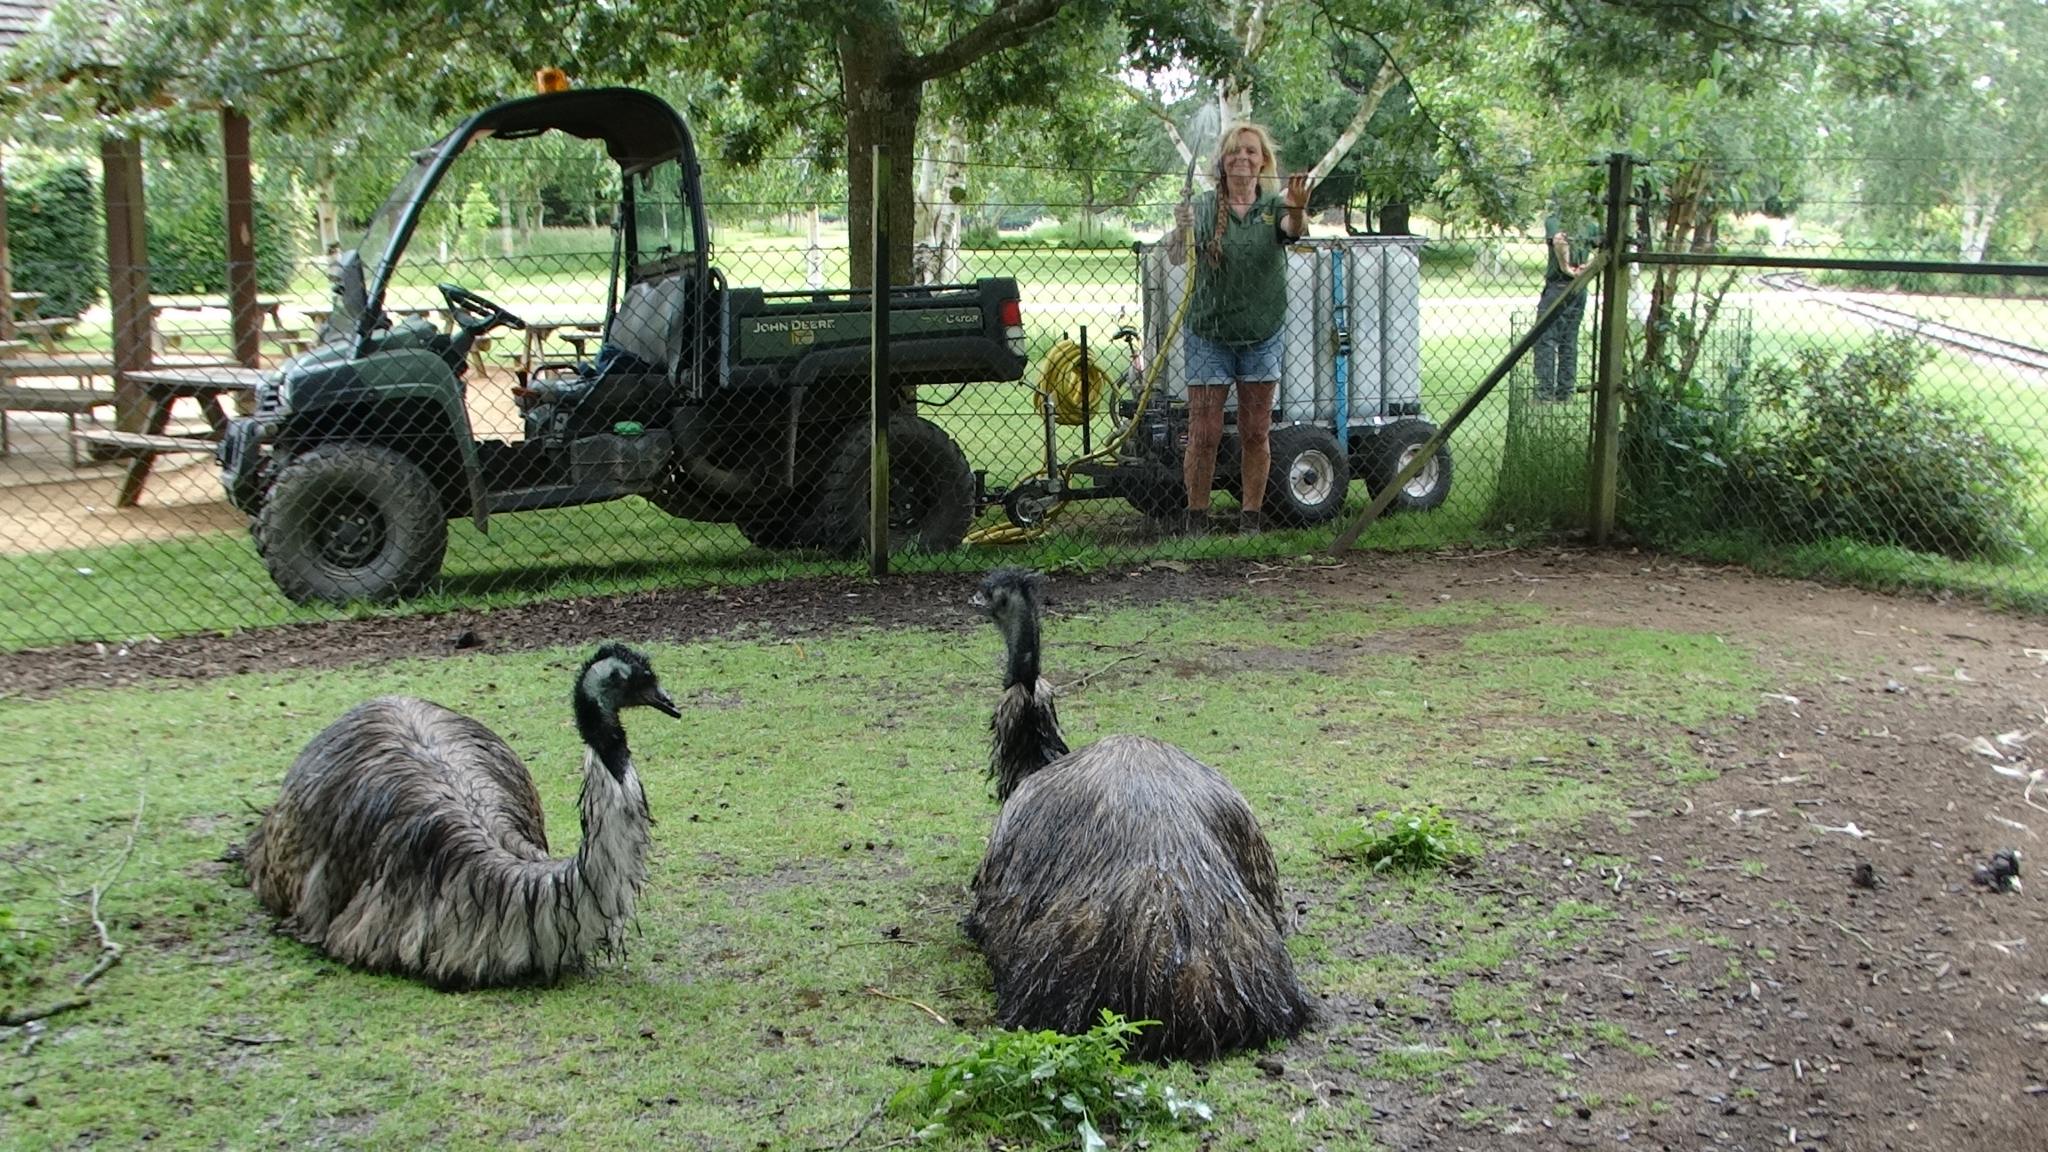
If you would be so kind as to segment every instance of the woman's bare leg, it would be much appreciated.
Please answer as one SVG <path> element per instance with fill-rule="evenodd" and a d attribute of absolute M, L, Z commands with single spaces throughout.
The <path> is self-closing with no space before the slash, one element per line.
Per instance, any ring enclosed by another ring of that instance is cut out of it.
<path fill-rule="evenodd" d="M 1240 436 L 1242 472 L 1242 508 L 1249 512 L 1262 510 L 1271 461 L 1270 436 L 1272 408 L 1278 381 L 1262 381 L 1240 381 L 1237 420 Z"/>
<path fill-rule="evenodd" d="M 1190 385 L 1188 389 L 1189 419 L 1188 441 L 1183 462 L 1188 510 L 1196 512 L 1206 511 L 1209 506 L 1222 431 L 1223 413 L 1229 385 Z"/>

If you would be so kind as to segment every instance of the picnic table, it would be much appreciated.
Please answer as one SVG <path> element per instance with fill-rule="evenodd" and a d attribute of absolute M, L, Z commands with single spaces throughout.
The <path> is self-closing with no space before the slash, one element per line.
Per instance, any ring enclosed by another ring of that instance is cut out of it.
<path fill-rule="evenodd" d="M 546 344 L 550 337 L 557 337 L 574 347 L 578 360 L 585 359 L 587 345 L 602 338 L 602 322 L 583 320 L 540 321 L 528 320 L 526 324 L 524 343 L 515 369 L 517 378 L 522 386 L 530 380 L 534 372 L 541 366 Z"/>
<path fill-rule="evenodd" d="M 10 304 L 13 314 L 12 330 L 23 342 L 32 341 L 48 352 L 57 353 L 59 344 L 79 322 L 79 318 L 74 316 L 43 317 L 38 314 L 46 297 L 44 293 L 33 291 L 11 291 Z"/>
<path fill-rule="evenodd" d="M 125 432 L 107 429 L 82 429 L 73 434 L 81 442 L 129 455 L 129 464 L 116 500 L 117 507 L 134 507 L 158 455 L 213 451 L 228 427 L 228 417 L 219 400 L 223 395 L 252 393 L 266 374 L 261 370 L 232 365 L 191 365 L 122 372 L 121 382 L 139 387 L 148 401 L 148 411 L 142 432 Z M 210 436 L 170 435 L 168 428 L 174 405 L 183 398 L 197 400 L 211 428 Z"/>
<path fill-rule="evenodd" d="M 226 312 L 230 310 L 230 302 L 224 298 L 199 295 L 152 295 L 146 307 L 149 325 L 152 351 L 160 353 L 178 345 L 182 334 L 163 332 L 160 322 L 166 312 Z M 287 332 L 281 321 L 282 300 L 275 296 L 258 296 L 255 302 L 257 309 L 267 320 L 267 331 L 274 335 L 282 335 Z"/>

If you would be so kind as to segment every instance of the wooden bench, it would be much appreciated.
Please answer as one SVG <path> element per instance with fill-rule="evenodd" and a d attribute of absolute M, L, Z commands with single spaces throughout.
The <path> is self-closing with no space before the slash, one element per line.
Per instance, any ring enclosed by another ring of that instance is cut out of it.
<path fill-rule="evenodd" d="M 68 433 L 72 439 L 69 446 L 71 462 L 74 467 L 79 463 L 76 438 L 79 433 L 76 417 L 90 414 L 95 408 L 114 405 L 114 394 L 112 389 L 35 386 L 0 383 L 0 456 L 6 456 L 10 450 L 7 412 L 14 411 L 59 413 L 66 416 Z"/>
<path fill-rule="evenodd" d="M 130 432 L 96 428 L 78 430 L 73 434 L 75 439 L 86 444 L 114 449 L 126 454 L 136 453 L 161 454 L 184 453 L 214 453 L 217 448 L 217 441 L 198 437 Z"/>
<path fill-rule="evenodd" d="M 83 444 L 93 451 L 94 459 L 102 461 L 128 460 L 128 473 L 122 483 L 117 500 L 118 507 L 130 507 L 136 504 L 150 465 L 160 455 L 212 453 L 217 450 L 217 441 L 205 438 L 155 433 L 130 432 L 94 427 L 72 431 L 74 463 L 77 456 L 76 445 Z"/>
<path fill-rule="evenodd" d="M 14 326 L 16 334 L 34 341 L 50 352 L 56 352 L 58 343 L 66 338 L 71 330 L 79 321 L 74 317 L 57 317 L 17 321 Z"/>
<path fill-rule="evenodd" d="M 304 329 L 293 328 L 266 330 L 263 334 L 263 340 L 276 346 L 281 358 L 289 358 L 309 350 L 315 341 Z"/>

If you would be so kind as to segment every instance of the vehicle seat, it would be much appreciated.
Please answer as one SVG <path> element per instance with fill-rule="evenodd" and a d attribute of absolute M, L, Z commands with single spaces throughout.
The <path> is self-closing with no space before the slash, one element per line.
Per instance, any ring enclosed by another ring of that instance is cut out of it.
<path fill-rule="evenodd" d="M 628 287 L 591 371 L 592 384 L 570 411 L 564 432 L 567 439 L 608 431 L 621 421 L 665 427 L 676 402 L 676 385 L 666 364 L 670 339 L 683 296 L 683 279 L 677 275 L 661 279 L 638 282 Z"/>

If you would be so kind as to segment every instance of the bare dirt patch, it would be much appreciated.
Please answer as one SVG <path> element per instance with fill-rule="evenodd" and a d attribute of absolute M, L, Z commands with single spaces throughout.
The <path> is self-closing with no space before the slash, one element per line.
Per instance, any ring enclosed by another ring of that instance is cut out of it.
<path fill-rule="evenodd" d="M 1629 815 L 1514 843 L 1491 840 L 1484 868 L 1441 880 L 1458 905 L 1497 900 L 1521 917 L 1577 908 L 1577 929 L 1529 940 L 1499 972 L 1428 974 L 1391 1001 L 1331 999 L 1331 1024 L 1258 1067 L 1299 1084 L 1306 1110 L 1346 1098 L 1370 1100 L 1377 1145 L 1405 1149 L 1651 1148 L 2014 1149 L 2037 1147 L 2048 1120 L 2048 843 L 2048 781 L 2028 791 L 2048 713 L 2048 624 L 1951 603 L 1826 588 L 1632 553 L 1550 550 L 1420 557 L 1357 556 L 1344 564 L 1165 566 L 1054 580 L 1052 614 L 1110 603 L 1271 594 L 1430 606 L 1449 600 L 1540 605 L 1562 622 L 1713 634 L 1755 653 L 1772 682 L 1743 720 L 1688 734 L 1714 780 L 1630 796 Z M 584 644 L 602 637 L 679 640 L 722 636 L 780 637 L 869 625 L 982 629 L 965 602 L 972 575 L 665 592 L 436 617 L 327 623 L 110 650 L 81 646 L 0 657 L 0 694 L 37 697 L 79 687 Z M 1344 955 L 1435 959 L 1469 943 L 1456 926 L 1422 917 L 1331 942 Z M 1973 881 L 1973 870 L 2001 847 L 2025 852 L 2022 892 L 1997 892 Z M 1447 1058 L 1438 1071 L 1389 1080 L 1375 1069 L 1400 1052 Z M 1290 890 L 1310 930 L 1340 895 L 1309 885 Z M 1530 1018 L 1473 1016 L 1496 986 L 1503 1005 L 1531 1004 Z M 1376 640 L 1440 651 L 1452 638 L 1398 630 Z"/>

